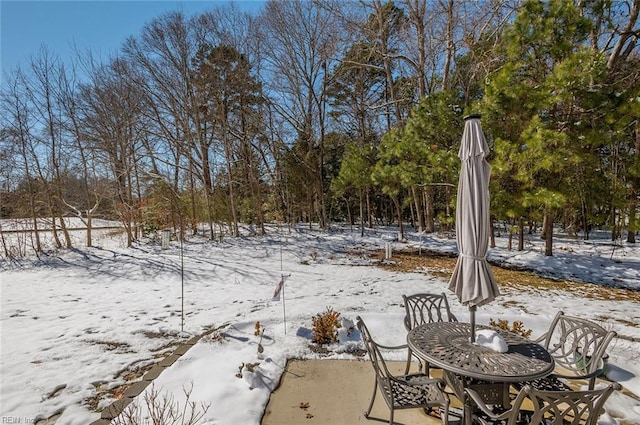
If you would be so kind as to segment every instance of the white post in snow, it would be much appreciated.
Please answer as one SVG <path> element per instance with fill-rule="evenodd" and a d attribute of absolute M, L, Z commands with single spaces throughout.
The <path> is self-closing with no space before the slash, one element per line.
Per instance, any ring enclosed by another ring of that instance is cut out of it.
<path fill-rule="evenodd" d="M 392 244 L 389 242 L 385 242 L 385 258 L 386 260 L 390 260 L 392 257 Z"/>
<path fill-rule="evenodd" d="M 170 234 L 171 233 L 170 229 L 163 229 L 161 235 L 161 246 L 162 250 L 165 250 L 169 248 Z"/>

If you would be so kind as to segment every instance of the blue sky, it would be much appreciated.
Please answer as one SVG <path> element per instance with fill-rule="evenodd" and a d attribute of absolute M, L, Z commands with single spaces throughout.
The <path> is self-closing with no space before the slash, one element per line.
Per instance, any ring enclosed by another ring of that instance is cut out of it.
<path fill-rule="evenodd" d="M 43 44 L 53 53 L 65 60 L 73 56 L 73 47 L 74 43 L 82 51 L 90 49 L 96 54 L 105 57 L 116 51 L 128 36 L 139 34 L 145 23 L 166 12 L 181 10 L 188 15 L 214 8 L 228 2 L 221 0 L 198 0 L 180 1 L 176 0 L 132 1 L 94 1 L 90 0 L 78 1 L 58 1 L 0 0 L 0 60 L 3 74 L 10 71 L 20 64 L 23 68 L 28 63 L 30 55 L 36 54 Z M 236 5 L 249 10 L 257 10 L 262 2 L 251 0 L 235 0 Z"/>

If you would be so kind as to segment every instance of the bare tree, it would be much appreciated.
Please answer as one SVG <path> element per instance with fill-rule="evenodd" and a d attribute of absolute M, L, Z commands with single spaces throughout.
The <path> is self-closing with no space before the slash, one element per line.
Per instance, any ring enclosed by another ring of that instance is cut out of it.
<path fill-rule="evenodd" d="M 41 147 L 46 152 L 46 156 L 40 154 L 40 159 L 37 163 L 40 177 L 44 183 L 47 190 L 51 220 L 51 227 L 57 247 L 62 247 L 58 234 L 58 222 L 62 231 L 66 247 L 72 247 L 71 240 L 64 216 L 65 207 L 63 200 L 62 173 L 63 163 L 66 159 L 63 155 L 63 144 L 61 130 L 61 110 L 59 102 L 59 94 L 58 79 L 62 72 L 62 67 L 58 60 L 43 46 L 37 55 L 32 56 L 30 65 L 31 77 L 26 83 L 27 92 L 42 131 Z"/>
<path fill-rule="evenodd" d="M 607 60 L 607 81 L 616 91 L 616 97 L 620 97 L 635 90 L 640 81 L 638 45 L 640 38 L 640 26 L 638 22 L 640 14 L 640 0 L 623 0 L 602 6 L 597 3 L 582 1 L 578 3 L 582 14 L 587 16 L 594 24 L 591 31 L 590 46 L 593 51 L 605 56 Z M 639 198 L 640 190 L 640 177 L 636 174 L 627 176 L 621 176 L 623 180 L 627 180 L 624 186 L 628 191 L 628 221 L 627 242 L 635 243 L 635 234 L 638 229 L 637 209 L 640 204 Z M 629 163 L 636 164 L 640 161 L 640 124 L 637 117 L 633 117 L 630 124 L 622 133 L 626 134 L 625 148 L 621 150 L 629 153 Z M 608 163 L 612 164 L 617 162 L 609 159 Z M 623 117 L 621 115 L 618 119 L 622 122 Z M 583 227 L 587 228 L 587 222 Z M 585 232 L 585 238 L 589 233 Z"/>
<path fill-rule="evenodd" d="M 15 147 L 6 149 L 16 153 L 15 165 L 21 168 L 26 186 L 28 197 L 28 212 L 32 223 L 34 239 L 34 249 L 37 254 L 43 251 L 40 234 L 39 213 L 37 206 L 37 185 L 33 168 L 34 155 L 35 150 L 33 137 L 31 131 L 33 120 L 24 83 L 26 79 L 22 71 L 18 69 L 10 79 L 6 81 L 5 88 L 2 92 L 1 103 L 3 122 L 2 142 Z"/>
<path fill-rule="evenodd" d="M 625 0 L 616 3 L 612 8 L 608 9 L 612 14 L 608 16 L 601 16 L 599 22 L 609 26 L 606 30 L 608 36 L 601 50 L 608 53 L 607 68 L 612 69 L 629 58 L 636 48 L 640 39 L 640 28 L 638 25 L 638 20 L 640 13 L 640 0 Z M 594 48 L 596 46 L 600 36 L 597 35 L 593 37 Z"/>
<path fill-rule="evenodd" d="M 199 16 L 188 20 L 180 11 L 159 16 L 144 27 L 140 37 L 128 39 L 123 48 L 125 55 L 136 65 L 143 77 L 143 90 L 149 110 L 152 125 L 149 129 L 157 137 L 168 142 L 166 146 L 168 155 L 155 157 L 166 171 L 160 174 L 169 174 L 175 192 L 180 190 L 179 183 L 184 172 L 190 182 L 191 202 L 191 216 L 195 231 L 196 213 L 196 187 L 194 180 L 194 175 L 204 188 L 205 210 L 211 238 L 215 237 L 214 226 L 213 198 L 214 185 L 212 165 L 215 165 L 213 151 L 215 141 L 211 136 L 211 129 L 203 114 L 207 100 L 199 97 L 193 84 L 192 62 L 201 43 L 215 39 L 211 30 L 205 27 L 211 21 Z"/>
<path fill-rule="evenodd" d="M 142 94 L 133 77 L 130 63 L 122 59 L 115 58 L 108 64 L 93 70 L 90 83 L 81 85 L 80 98 L 82 114 L 82 126 L 86 138 L 97 155 L 103 160 L 109 171 L 114 182 L 114 201 L 117 212 L 127 232 L 127 242 L 129 247 L 137 237 L 137 225 L 139 221 L 139 210 L 140 190 L 138 185 L 140 180 L 139 171 L 140 151 L 144 125 L 142 118 L 143 103 Z"/>
<path fill-rule="evenodd" d="M 310 196 L 308 200 L 308 216 L 316 215 L 322 227 L 327 225 L 324 173 L 324 146 L 326 130 L 327 74 L 335 54 L 338 33 L 333 16 L 314 2 L 285 1 L 268 1 L 261 21 L 262 41 L 265 45 L 265 68 L 262 74 L 266 79 L 268 94 L 273 102 L 272 106 L 292 130 L 299 149 L 289 151 L 308 172 L 309 178 L 313 180 Z"/>
<path fill-rule="evenodd" d="M 74 202 L 66 197 L 62 199 L 65 204 L 86 226 L 86 246 L 93 246 L 92 236 L 93 220 L 104 195 L 95 185 L 96 181 L 95 165 L 92 159 L 91 151 L 87 145 L 81 125 L 81 120 L 78 102 L 78 89 L 77 76 L 74 69 L 70 72 L 64 67 L 59 77 L 59 101 L 65 117 L 64 126 L 69 137 L 70 148 L 74 153 L 73 157 L 77 159 L 76 166 L 80 171 L 82 197 L 78 202 Z"/>

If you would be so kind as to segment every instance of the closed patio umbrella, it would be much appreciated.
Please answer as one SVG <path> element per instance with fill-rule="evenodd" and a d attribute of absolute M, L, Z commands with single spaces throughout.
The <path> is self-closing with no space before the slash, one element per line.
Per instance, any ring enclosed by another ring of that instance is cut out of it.
<path fill-rule="evenodd" d="M 485 158 L 490 152 L 481 128 L 479 115 L 465 116 L 465 125 L 458 156 L 461 161 L 461 166 L 457 196 L 456 225 L 456 239 L 459 255 L 449 283 L 449 289 L 456 294 L 461 303 L 469 307 L 471 319 L 471 341 L 475 343 L 475 312 L 477 308 L 494 300 L 500 293 L 486 258 L 488 247 L 490 227 L 489 222 L 489 193 L 488 188 L 491 168 Z"/>

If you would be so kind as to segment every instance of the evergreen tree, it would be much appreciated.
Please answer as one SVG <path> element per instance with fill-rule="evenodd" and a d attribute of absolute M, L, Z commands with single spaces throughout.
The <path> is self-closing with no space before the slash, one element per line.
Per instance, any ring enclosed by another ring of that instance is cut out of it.
<path fill-rule="evenodd" d="M 361 236 L 364 236 L 364 230 L 365 222 L 368 221 L 371 227 L 371 212 L 368 194 L 372 184 L 372 170 L 375 163 L 375 151 L 372 144 L 366 144 L 362 146 L 357 143 L 351 143 L 346 146 L 339 173 L 332 183 L 332 189 L 336 195 L 345 198 L 351 191 L 355 191 L 357 195 L 359 210 Z M 366 211 L 367 218 L 365 221 L 365 212 Z M 347 198 L 347 206 L 350 205 Z"/>
<path fill-rule="evenodd" d="M 385 134 L 382 138 L 378 153 L 378 159 L 372 171 L 372 180 L 381 190 L 383 194 L 389 196 L 393 203 L 394 211 L 400 231 L 400 239 L 404 238 L 404 229 L 402 207 L 402 201 L 404 194 L 404 188 L 412 181 L 412 177 L 405 170 L 415 168 L 415 162 L 412 157 L 412 153 L 403 151 L 401 142 L 403 135 L 403 128 L 394 128 Z M 407 161 L 407 164 L 402 164 L 403 161 Z"/>
<path fill-rule="evenodd" d="M 239 217 L 238 183 L 243 181 L 250 189 L 249 194 L 259 199 L 258 175 L 259 171 L 258 161 L 251 148 L 252 133 L 255 134 L 254 116 L 261 101 L 261 86 L 251 74 L 251 65 L 246 57 L 233 47 L 225 45 L 215 46 L 204 45 L 198 51 L 193 61 L 194 69 L 193 80 L 199 94 L 200 110 L 203 117 L 199 131 L 206 134 L 201 139 L 206 140 L 207 146 L 217 140 L 223 152 L 226 185 L 232 234 L 237 237 Z M 255 208 L 261 208 L 258 203 L 253 202 Z M 208 147 L 202 150 L 208 155 Z M 262 226 L 261 214 L 257 214 Z"/>
<path fill-rule="evenodd" d="M 422 99 L 407 122 L 403 136 L 395 150 L 404 178 L 403 183 L 411 192 L 419 220 L 420 230 L 428 232 L 434 232 L 434 221 L 439 212 L 441 224 L 452 223 L 453 217 L 450 210 L 451 201 L 455 191 L 459 161 L 457 155 L 463 123 L 462 111 L 455 91 L 442 91 Z M 441 194 L 441 205 L 435 206 L 437 194 Z"/>
<path fill-rule="evenodd" d="M 546 240 L 545 255 L 552 255 L 553 225 L 555 218 L 568 203 L 568 195 L 573 192 L 570 178 L 581 162 L 583 152 L 574 124 L 580 120 L 576 113 L 575 91 L 580 87 L 579 79 L 585 77 L 575 71 L 577 67 L 589 74 L 594 61 L 583 45 L 590 31 L 590 22 L 579 14 L 570 0 L 555 0 L 548 2 L 534 0 L 525 2 L 514 22 L 505 32 L 505 53 L 509 61 L 489 79 L 482 105 L 488 128 L 495 137 L 495 149 L 501 160 L 510 163 L 510 167 L 498 167 L 497 179 L 508 177 L 498 183 L 506 188 L 519 190 L 513 196 L 520 207 L 527 208 L 543 221 L 543 236 Z"/>

